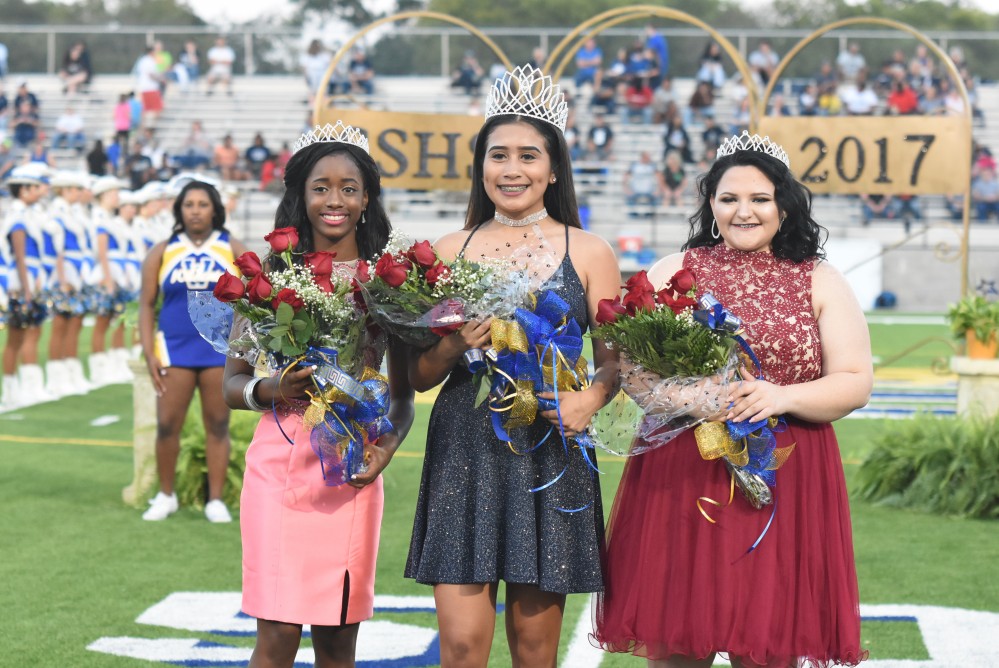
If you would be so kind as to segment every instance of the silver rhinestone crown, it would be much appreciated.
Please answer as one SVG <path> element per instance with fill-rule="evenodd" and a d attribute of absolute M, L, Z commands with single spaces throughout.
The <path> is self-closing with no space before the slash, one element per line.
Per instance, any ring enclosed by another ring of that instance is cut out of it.
<path fill-rule="evenodd" d="M 296 153 L 300 150 L 314 143 L 344 143 L 354 145 L 369 153 L 369 143 L 367 137 L 358 129 L 342 123 L 339 119 L 335 124 L 316 125 L 315 129 L 304 134 L 294 144 L 292 152 Z"/>
<path fill-rule="evenodd" d="M 761 137 L 757 134 L 751 135 L 744 129 L 741 135 L 734 135 L 721 144 L 716 155 L 719 158 L 736 153 L 738 151 L 755 151 L 764 153 L 779 160 L 790 168 L 789 159 L 784 149 L 779 145 L 771 141 L 769 136 Z"/>
<path fill-rule="evenodd" d="M 502 77 L 496 79 L 487 96 L 485 118 L 510 114 L 528 116 L 547 122 L 564 131 L 568 115 L 568 105 L 559 85 L 555 84 L 550 76 L 544 75 L 542 71 L 526 64 L 504 73 Z"/>

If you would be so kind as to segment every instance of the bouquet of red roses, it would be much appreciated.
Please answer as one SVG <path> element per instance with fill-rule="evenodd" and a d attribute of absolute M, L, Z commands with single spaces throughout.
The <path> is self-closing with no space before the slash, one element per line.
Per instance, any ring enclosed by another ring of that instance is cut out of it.
<path fill-rule="evenodd" d="M 742 321 L 706 292 L 698 300 L 694 273 L 682 268 L 657 292 L 643 271 L 629 279 L 625 296 L 599 302 L 596 319 L 599 325 L 591 334 L 621 352 L 622 388 L 642 410 L 636 436 L 625 454 L 638 454 L 667 443 L 687 429 L 695 428 L 695 437 L 704 460 L 723 459 L 734 480 L 752 504 L 758 508 L 771 502 L 774 473 L 790 454 L 790 448 L 776 448 L 773 433 L 782 429 L 782 421 L 775 419 L 755 423 L 718 421 L 716 417 L 726 409 L 727 386 L 746 367 L 760 367 L 757 359 L 742 336 Z M 601 423 L 622 422 L 620 405 L 596 419 L 599 432 L 605 431 Z"/>
<path fill-rule="evenodd" d="M 327 485 L 339 485 L 363 468 L 363 449 L 392 427 L 388 420 L 388 385 L 376 369 L 365 368 L 359 347 L 366 321 L 361 302 L 357 298 L 355 276 L 333 270 L 335 254 L 321 251 L 303 254 L 301 264 L 293 263 L 293 249 L 299 241 L 295 228 L 278 228 L 265 237 L 272 249 L 266 269 L 257 254 L 248 251 L 234 260 L 243 277 L 226 272 L 219 278 L 213 291 L 189 294 L 189 313 L 204 338 L 221 352 L 245 359 L 258 368 L 266 366 L 270 373 L 283 373 L 295 365 L 314 366 L 313 389 L 302 422 L 312 430 L 312 446 L 320 458 Z M 249 325 L 237 337 L 229 338 L 232 311 L 244 317 Z"/>
<path fill-rule="evenodd" d="M 502 263 L 476 262 L 460 257 L 448 263 L 442 260 L 428 241 L 410 243 L 393 232 L 383 253 L 373 266 L 359 270 L 359 282 L 369 313 L 384 329 L 410 345 L 427 348 L 440 338 L 456 331 L 470 319 L 510 313 L 525 300 L 527 293 L 526 279 Z"/>

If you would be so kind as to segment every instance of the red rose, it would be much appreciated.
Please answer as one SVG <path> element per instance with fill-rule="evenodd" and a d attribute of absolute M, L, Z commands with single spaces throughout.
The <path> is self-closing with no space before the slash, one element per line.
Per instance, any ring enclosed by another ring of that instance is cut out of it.
<path fill-rule="evenodd" d="M 434 250 L 428 241 L 424 240 L 413 244 L 406 254 L 409 260 L 418 265 L 423 269 L 427 270 L 434 266 L 438 260 Z"/>
<path fill-rule="evenodd" d="M 623 305 L 629 314 L 633 315 L 640 310 L 650 311 L 654 310 L 656 303 L 656 295 L 655 290 L 651 283 L 648 279 L 645 271 L 640 271 L 630 278 L 625 285 L 627 291 L 622 301 Z"/>
<path fill-rule="evenodd" d="M 444 300 L 433 307 L 430 312 L 430 321 L 434 326 L 430 327 L 431 331 L 441 337 L 449 335 L 459 330 L 464 325 L 465 319 L 464 305 L 460 299 L 451 298 Z"/>
<path fill-rule="evenodd" d="M 453 324 L 433 327 L 429 328 L 431 332 L 441 337 L 447 336 L 461 329 L 464 323 L 455 323 Z"/>
<path fill-rule="evenodd" d="M 304 264 L 309 267 L 315 277 L 328 277 L 332 274 L 333 268 L 333 261 L 336 254 L 330 252 L 318 251 L 308 253 L 303 256 Z"/>
<path fill-rule="evenodd" d="M 233 302 L 243 297 L 245 293 L 245 288 L 241 279 L 227 271 L 219 277 L 213 290 L 214 297 L 222 302 Z"/>
<path fill-rule="evenodd" d="M 324 292 L 330 294 L 334 293 L 335 287 L 329 274 L 325 276 L 314 276 L 314 283 Z"/>
<path fill-rule="evenodd" d="M 622 303 L 620 295 L 612 299 L 603 299 L 599 301 L 595 318 L 597 323 L 601 325 L 615 322 L 623 315 L 627 314 L 627 310 Z"/>
<path fill-rule="evenodd" d="M 363 291 L 361 290 L 360 285 L 355 278 L 352 282 L 352 297 L 357 308 L 366 314 L 368 311 L 368 307 L 364 299 Z"/>
<path fill-rule="evenodd" d="M 442 262 L 439 261 L 427 270 L 426 275 L 426 280 L 429 285 L 434 286 L 440 279 L 449 277 L 451 273 L 450 267 Z"/>
<path fill-rule="evenodd" d="M 300 310 L 305 306 L 304 302 L 292 288 L 285 288 L 278 291 L 271 303 L 272 308 L 276 310 L 281 303 L 287 303 L 296 312 Z"/>
<path fill-rule="evenodd" d="M 667 285 L 680 294 L 685 294 L 695 287 L 695 278 L 693 273 L 686 269 L 681 269 L 672 276 Z"/>
<path fill-rule="evenodd" d="M 271 249 L 274 253 L 281 253 L 292 250 L 298 244 L 299 240 L 298 233 L 294 227 L 282 227 L 274 230 L 265 236 L 264 240 L 269 242 Z"/>
<path fill-rule="evenodd" d="M 399 287 L 404 283 L 408 276 L 409 271 L 412 266 L 411 262 L 405 258 L 398 260 L 391 254 L 385 252 L 375 265 L 375 275 L 382 279 L 385 283 L 391 287 Z"/>
<path fill-rule="evenodd" d="M 674 297 L 672 292 L 669 288 L 665 288 L 657 294 L 658 302 L 669 307 L 675 314 L 679 314 L 687 308 L 697 304 L 696 300 L 683 294 Z"/>
<path fill-rule="evenodd" d="M 273 290 L 271 285 L 264 274 L 262 272 L 250 280 L 246 288 L 246 293 L 252 304 L 262 304 L 267 302 L 271 297 Z"/>
<path fill-rule="evenodd" d="M 370 279 L 369 267 L 368 262 L 362 260 L 358 262 L 356 274 L 356 278 L 358 282 L 363 283 L 367 283 Z"/>
<path fill-rule="evenodd" d="M 244 277 L 251 278 L 259 274 L 262 269 L 260 260 L 256 253 L 248 250 L 235 259 L 234 263 Z"/>

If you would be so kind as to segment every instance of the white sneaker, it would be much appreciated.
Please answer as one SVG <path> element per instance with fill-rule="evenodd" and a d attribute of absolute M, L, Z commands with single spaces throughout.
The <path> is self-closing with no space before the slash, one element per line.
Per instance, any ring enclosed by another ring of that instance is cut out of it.
<path fill-rule="evenodd" d="M 46 392 L 55 398 L 61 398 L 70 394 L 68 370 L 64 360 L 51 360 L 46 362 L 45 369 L 46 383 L 45 388 Z"/>
<path fill-rule="evenodd" d="M 105 351 L 96 353 L 91 353 L 88 360 L 89 364 L 90 378 L 90 382 L 93 387 L 101 387 L 111 383 L 108 371 L 108 355 Z"/>
<path fill-rule="evenodd" d="M 4 375 L 2 383 L 2 395 L 0 395 L 0 408 L 7 410 L 16 408 L 21 405 L 18 384 L 18 379 L 17 375 Z"/>
<path fill-rule="evenodd" d="M 93 388 L 87 380 L 84 374 L 82 363 L 78 358 L 67 358 L 65 361 L 67 372 L 69 387 L 69 394 L 76 395 L 83 395 L 88 393 Z"/>
<path fill-rule="evenodd" d="M 148 521 L 159 521 L 164 520 L 179 509 L 176 494 L 166 495 L 159 491 L 156 496 L 150 500 L 150 507 L 143 513 L 142 519 Z"/>
<path fill-rule="evenodd" d="M 205 507 L 205 515 L 209 522 L 216 523 L 228 523 L 232 521 L 231 515 L 223 501 L 219 499 L 215 499 L 208 502 Z"/>
<path fill-rule="evenodd" d="M 32 405 L 52 401 L 56 399 L 46 391 L 44 373 L 42 367 L 37 364 L 22 364 L 18 371 L 18 384 L 22 405 Z"/>

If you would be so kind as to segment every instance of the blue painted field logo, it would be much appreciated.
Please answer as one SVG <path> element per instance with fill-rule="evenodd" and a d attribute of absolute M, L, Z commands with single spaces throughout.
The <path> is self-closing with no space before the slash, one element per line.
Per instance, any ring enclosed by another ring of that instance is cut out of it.
<path fill-rule="evenodd" d="M 440 665 L 438 634 L 434 628 L 377 619 L 380 613 L 434 613 L 433 597 L 399 596 L 375 596 L 375 619 L 361 624 L 357 645 L 357 665 L 361 668 L 415 668 Z M 146 610 L 136 619 L 136 623 L 185 631 L 232 637 L 254 636 L 256 632 L 256 621 L 240 612 L 240 593 L 175 592 Z M 90 644 L 87 649 L 96 652 L 173 665 L 210 667 L 245 666 L 250 658 L 251 648 L 187 637 L 171 638 L 126 637 L 103 637 Z M 303 646 L 296 656 L 295 668 L 314 666 L 313 648 Z"/>
<path fill-rule="evenodd" d="M 889 604 L 885 605 L 860 605 L 864 621 L 917 623 L 929 660 L 878 659 L 864 662 L 865 668 L 961 668 L 999 665 L 999 656 L 991 639 L 999 637 L 999 613 L 930 606 Z M 357 645 L 357 665 L 361 668 L 420 668 L 440 665 L 439 635 L 434 628 L 379 619 L 385 613 L 413 614 L 434 613 L 434 602 L 431 596 L 375 596 L 375 618 L 361 625 Z M 255 620 L 240 613 L 240 593 L 176 592 L 143 612 L 136 623 L 216 636 L 221 639 L 255 636 Z M 125 636 L 101 638 L 87 646 L 90 651 L 164 664 L 209 667 L 246 666 L 251 653 L 250 647 L 203 640 L 195 637 L 149 638 Z M 590 616 L 587 608 L 580 616 L 571 635 L 569 646 L 559 664 L 564 668 L 598 668 L 606 654 L 589 645 Z M 312 647 L 302 647 L 296 658 L 295 668 L 312 667 L 314 660 Z M 719 659 L 714 666 L 728 666 L 727 662 Z"/>

